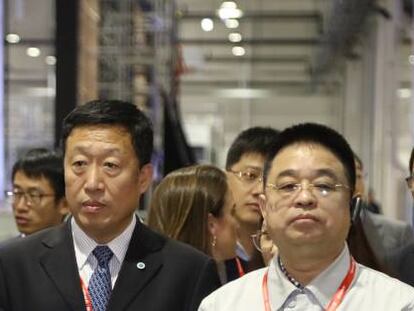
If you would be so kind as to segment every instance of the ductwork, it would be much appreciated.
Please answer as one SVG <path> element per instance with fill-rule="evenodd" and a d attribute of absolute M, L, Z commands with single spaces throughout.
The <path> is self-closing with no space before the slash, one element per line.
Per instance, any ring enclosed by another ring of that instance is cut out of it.
<path fill-rule="evenodd" d="M 352 49 L 356 39 L 362 30 L 367 16 L 376 9 L 376 0 L 332 0 L 330 9 L 326 15 L 326 22 L 324 23 L 326 31 L 322 36 L 321 44 L 315 58 L 311 69 L 314 79 L 318 80 L 321 76 L 329 71 L 333 66 L 336 60 L 340 57 L 353 55 Z"/>

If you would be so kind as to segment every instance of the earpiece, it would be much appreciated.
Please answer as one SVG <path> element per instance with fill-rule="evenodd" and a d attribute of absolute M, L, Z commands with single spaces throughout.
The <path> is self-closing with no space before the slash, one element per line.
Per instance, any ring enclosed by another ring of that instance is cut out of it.
<path fill-rule="evenodd" d="M 356 197 L 352 198 L 350 206 L 351 220 L 351 224 L 353 224 L 357 221 L 360 216 L 360 214 L 362 207 L 362 200 L 360 196 L 354 196 Z"/>

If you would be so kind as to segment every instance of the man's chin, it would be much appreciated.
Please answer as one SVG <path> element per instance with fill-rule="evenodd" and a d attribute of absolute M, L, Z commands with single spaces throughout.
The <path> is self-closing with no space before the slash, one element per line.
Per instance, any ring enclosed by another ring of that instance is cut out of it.
<path fill-rule="evenodd" d="M 260 229 L 260 228 L 262 221 L 262 217 L 260 213 L 257 213 L 253 211 L 250 212 L 242 215 L 239 216 L 241 217 L 237 217 L 238 221 L 241 225 L 249 226 L 250 227 L 254 227 L 258 229 Z"/>

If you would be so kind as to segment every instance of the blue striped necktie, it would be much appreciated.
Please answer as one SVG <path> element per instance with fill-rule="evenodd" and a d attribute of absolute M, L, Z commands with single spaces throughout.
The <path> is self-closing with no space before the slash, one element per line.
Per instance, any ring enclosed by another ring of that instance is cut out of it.
<path fill-rule="evenodd" d="M 92 253 L 97 258 L 98 264 L 91 277 L 88 289 L 92 301 L 93 311 L 105 311 L 109 301 L 111 294 L 112 289 L 111 284 L 111 277 L 109 267 L 109 262 L 113 255 L 113 253 L 108 246 L 97 246 Z"/>

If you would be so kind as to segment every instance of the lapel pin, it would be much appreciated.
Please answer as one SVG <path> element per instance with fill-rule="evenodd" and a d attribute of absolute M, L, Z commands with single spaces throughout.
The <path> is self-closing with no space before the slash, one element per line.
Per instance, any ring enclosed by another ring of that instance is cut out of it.
<path fill-rule="evenodd" d="M 136 265 L 139 270 L 141 270 L 145 269 L 146 266 L 145 263 L 141 262 L 138 262 L 137 265 Z"/>

